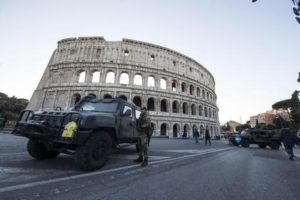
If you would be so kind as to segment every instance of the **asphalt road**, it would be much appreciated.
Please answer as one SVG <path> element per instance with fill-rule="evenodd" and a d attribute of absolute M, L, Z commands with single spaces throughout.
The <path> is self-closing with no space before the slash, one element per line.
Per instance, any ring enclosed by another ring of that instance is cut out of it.
<path fill-rule="evenodd" d="M 286 199 L 291 200 L 300 198 L 300 158 L 293 161 L 288 160 L 287 156 L 283 149 L 278 151 L 269 149 L 261 149 L 253 145 L 249 148 L 235 147 L 227 145 L 225 141 L 213 141 L 212 145 L 204 145 L 203 141 L 196 145 L 193 140 L 171 139 L 153 139 L 150 146 L 151 154 L 149 166 L 143 168 L 131 161 L 136 158 L 135 146 L 129 145 L 124 145 L 114 151 L 106 165 L 98 171 L 87 173 L 79 171 L 75 164 L 72 156 L 61 155 L 54 159 L 39 161 L 33 159 L 26 153 L 26 138 L 16 137 L 9 134 L 0 132 L 0 199 L 73 199 L 111 199 L 115 200 L 122 199 L 174 199 L 220 199 L 228 200 L 236 199 L 277 200 Z"/>

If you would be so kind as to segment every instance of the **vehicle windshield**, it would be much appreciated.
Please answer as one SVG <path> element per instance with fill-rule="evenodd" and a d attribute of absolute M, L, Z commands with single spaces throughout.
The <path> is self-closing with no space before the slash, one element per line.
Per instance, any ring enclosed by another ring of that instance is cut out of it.
<path fill-rule="evenodd" d="M 106 112 L 113 113 L 117 111 L 118 103 L 116 102 L 86 102 L 81 106 L 81 110 L 84 111 L 89 111 Z"/>

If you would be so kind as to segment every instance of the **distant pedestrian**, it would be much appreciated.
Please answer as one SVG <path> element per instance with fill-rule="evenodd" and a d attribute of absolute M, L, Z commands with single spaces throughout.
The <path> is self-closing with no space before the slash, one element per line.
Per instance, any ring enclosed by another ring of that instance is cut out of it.
<path fill-rule="evenodd" d="M 281 130 L 281 141 L 283 142 L 285 149 L 289 156 L 290 161 L 291 160 L 295 160 L 293 159 L 294 157 L 293 148 L 295 144 L 300 144 L 300 140 L 294 133 L 293 134 L 289 128 L 285 128 Z"/>
<path fill-rule="evenodd" d="M 195 139 L 195 143 L 198 144 L 198 140 L 200 135 L 197 129 L 195 128 L 193 132 L 193 136 Z"/>
<path fill-rule="evenodd" d="M 211 146 L 211 139 L 210 141 L 211 137 L 208 129 L 206 129 L 205 134 L 205 145 L 206 145 L 208 141 Z"/>

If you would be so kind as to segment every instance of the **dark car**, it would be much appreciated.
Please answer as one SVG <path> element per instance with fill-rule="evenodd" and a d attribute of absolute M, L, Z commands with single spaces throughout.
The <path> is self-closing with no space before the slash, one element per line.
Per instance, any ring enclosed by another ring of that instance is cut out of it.
<path fill-rule="evenodd" d="M 101 100 L 90 97 L 85 97 L 79 102 L 78 102 L 73 110 L 68 112 L 58 109 L 53 111 L 35 112 L 28 110 L 23 111 L 20 116 L 15 128 L 13 134 L 29 138 L 27 146 L 28 153 L 33 157 L 37 159 L 44 159 L 56 157 L 59 153 L 64 153 L 75 155 L 75 160 L 80 169 L 86 171 L 90 171 L 98 169 L 104 165 L 110 154 L 111 148 L 121 143 L 137 143 L 139 138 L 138 135 L 137 122 L 140 112 L 136 106 L 121 99 L 103 99 Z"/>
<path fill-rule="evenodd" d="M 265 148 L 266 146 L 270 146 L 271 149 L 275 149 L 278 150 L 281 144 L 280 137 L 280 133 L 275 130 L 268 130 L 249 128 L 251 129 L 246 129 L 241 132 L 241 145 L 244 147 L 249 147 L 251 143 L 252 144 L 256 144 L 261 148 Z"/>

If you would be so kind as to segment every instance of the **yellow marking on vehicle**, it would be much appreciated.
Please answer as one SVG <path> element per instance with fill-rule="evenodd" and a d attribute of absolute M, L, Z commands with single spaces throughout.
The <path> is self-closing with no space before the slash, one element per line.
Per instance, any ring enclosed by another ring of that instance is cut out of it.
<path fill-rule="evenodd" d="M 77 130 L 77 126 L 78 127 L 76 123 L 77 122 L 72 121 L 67 124 L 66 125 L 62 134 L 62 137 L 71 138 L 72 138 Z"/>

